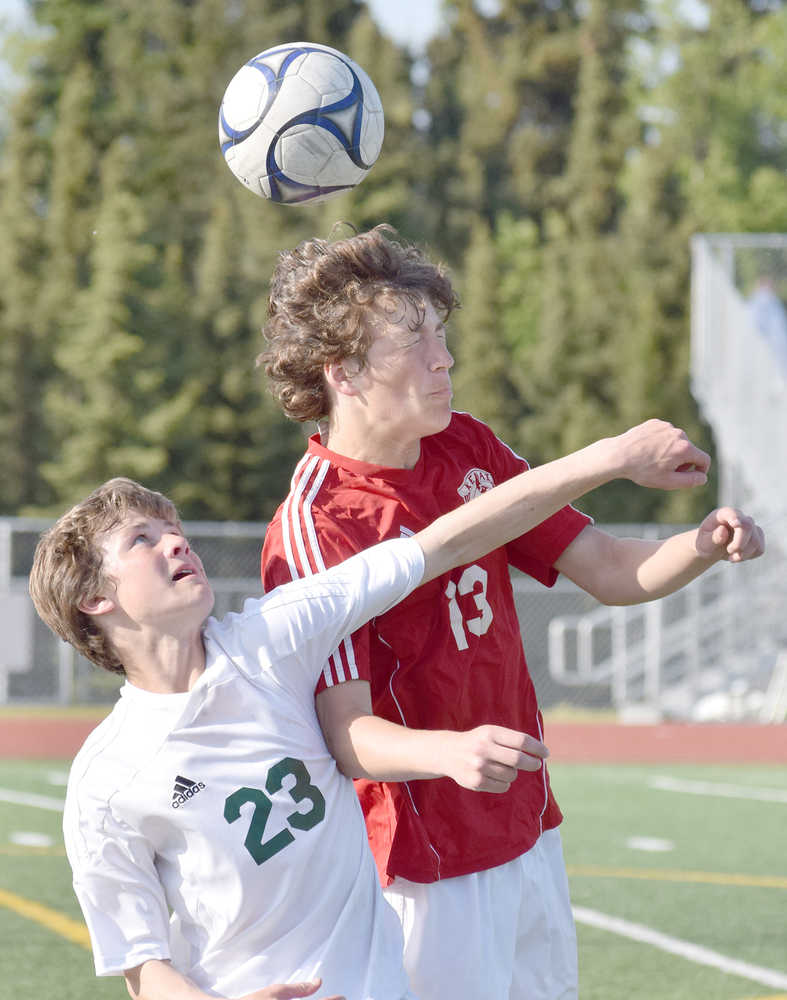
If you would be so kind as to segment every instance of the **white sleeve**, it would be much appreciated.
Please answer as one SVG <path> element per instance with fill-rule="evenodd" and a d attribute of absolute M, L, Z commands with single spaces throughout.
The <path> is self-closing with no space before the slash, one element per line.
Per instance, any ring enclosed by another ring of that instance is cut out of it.
<path fill-rule="evenodd" d="M 241 668 L 251 676 L 263 673 L 274 677 L 280 685 L 297 689 L 298 695 L 313 697 L 314 687 L 327 659 L 343 639 L 369 620 L 391 608 L 419 586 L 424 572 L 424 555 L 416 540 L 409 538 L 386 541 L 355 555 L 327 571 L 282 585 L 260 599 L 246 601 L 242 615 L 227 616 L 213 634 L 228 652 L 228 643 L 239 648 L 243 661 Z"/>
<path fill-rule="evenodd" d="M 137 832 L 115 818 L 106 804 L 101 805 L 70 791 L 64 814 L 64 834 L 67 853 L 73 874 L 73 883 L 90 935 L 97 976 L 118 975 L 151 959 L 169 959 L 169 916 L 163 889 L 156 870 L 150 844 Z"/>

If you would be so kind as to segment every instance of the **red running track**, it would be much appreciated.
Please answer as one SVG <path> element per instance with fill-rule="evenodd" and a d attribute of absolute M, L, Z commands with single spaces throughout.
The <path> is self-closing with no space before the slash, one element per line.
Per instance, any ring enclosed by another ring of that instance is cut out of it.
<path fill-rule="evenodd" d="M 683 762 L 690 763 L 787 763 L 787 725 L 701 724 L 668 723 L 653 725 L 621 725 L 613 723 L 550 722 L 546 721 L 546 740 L 553 761 L 600 763 L 626 762 L 633 763 Z M 73 756 L 99 720 L 93 715 L 88 717 L 48 718 L 35 717 L 0 717 L 0 757 L 31 758 L 68 758 Z"/>

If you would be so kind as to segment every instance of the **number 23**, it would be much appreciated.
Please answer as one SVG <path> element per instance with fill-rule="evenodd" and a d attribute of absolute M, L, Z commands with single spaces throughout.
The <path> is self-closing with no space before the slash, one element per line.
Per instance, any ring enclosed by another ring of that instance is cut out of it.
<path fill-rule="evenodd" d="M 272 800 L 259 788 L 241 787 L 226 798 L 224 808 L 224 818 L 230 825 L 241 817 L 241 807 L 251 802 L 254 806 L 244 845 L 259 866 L 290 844 L 295 838 L 289 829 L 282 830 L 267 840 L 263 840 L 264 832 L 272 807 Z M 265 787 L 270 796 L 282 789 L 284 778 L 288 775 L 295 777 L 295 782 L 287 791 L 294 802 L 299 803 L 305 799 L 311 802 L 311 808 L 305 813 L 296 810 L 286 817 L 288 825 L 298 830 L 308 830 L 320 823 L 325 817 L 325 800 L 319 789 L 311 783 L 311 777 L 303 762 L 287 756 L 269 769 Z"/>

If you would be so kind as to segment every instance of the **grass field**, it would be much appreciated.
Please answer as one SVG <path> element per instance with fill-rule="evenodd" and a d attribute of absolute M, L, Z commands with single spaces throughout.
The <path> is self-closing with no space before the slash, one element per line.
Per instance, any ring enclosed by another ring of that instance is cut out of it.
<path fill-rule="evenodd" d="M 787 996 L 787 770 L 773 766 L 717 767 L 690 765 L 561 765 L 551 766 L 554 786 L 566 817 L 562 831 L 578 924 L 582 1000 L 746 1000 Z M 0 761 L 0 976 L 4 995 L 15 1000 L 119 998 L 127 997 L 122 981 L 95 979 L 85 931 L 71 890 L 56 801 L 64 795 L 66 761 Z"/>

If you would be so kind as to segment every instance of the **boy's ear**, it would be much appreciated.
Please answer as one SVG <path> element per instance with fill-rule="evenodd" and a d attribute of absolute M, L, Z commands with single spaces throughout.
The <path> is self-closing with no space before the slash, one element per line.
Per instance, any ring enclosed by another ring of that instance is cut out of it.
<path fill-rule="evenodd" d="M 341 362 L 330 362 L 324 365 L 324 376 L 328 385 L 333 391 L 346 395 L 357 395 L 357 389 L 353 384 L 353 380 L 360 370 L 358 363 L 355 359 L 349 358 Z"/>
<path fill-rule="evenodd" d="M 114 610 L 116 605 L 109 597 L 95 596 L 79 602 L 78 606 L 79 610 L 86 614 L 95 616 L 105 614 Z"/>

